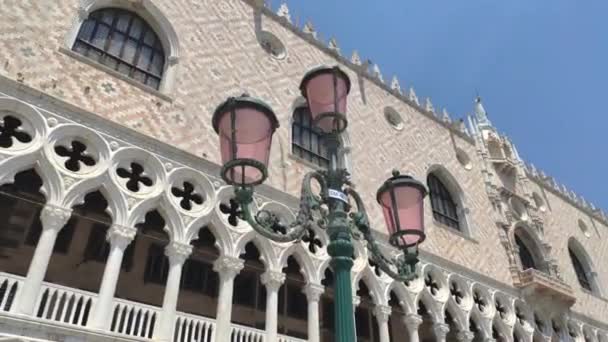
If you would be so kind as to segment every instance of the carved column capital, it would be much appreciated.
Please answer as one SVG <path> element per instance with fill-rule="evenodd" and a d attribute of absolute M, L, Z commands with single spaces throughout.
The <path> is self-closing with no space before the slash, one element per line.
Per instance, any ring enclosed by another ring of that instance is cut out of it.
<path fill-rule="evenodd" d="M 267 290 L 277 291 L 285 281 L 285 274 L 281 272 L 271 271 L 266 271 L 266 272 L 262 274 L 260 279 L 262 283 L 266 286 Z"/>
<path fill-rule="evenodd" d="M 473 332 L 469 331 L 460 331 L 456 334 L 456 338 L 458 342 L 469 342 L 473 340 L 475 336 Z"/>
<path fill-rule="evenodd" d="M 192 247 L 191 245 L 178 242 L 171 242 L 165 249 L 165 253 L 169 260 L 172 265 L 177 264 L 183 264 L 190 255 L 192 251 Z"/>
<path fill-rule="evenodd" d="M 415 314 L 409 314 L 405 315 L 403 320 L 407 328 L 411 331 L 416 330 L 417 332 L 418 327 L 422 324 L 423 320 L 419 315 Z"/>
<path fill-rule="evenodd" d="M 388 322 L 390 316 L 392 312 L 392 310 L 390 306 L 384 305 L 376 305 L 374 309 L 374 314 L 376 317 L 378 321 L 383 323 Z"/>
<path fill-rule="evenodd" d="M 243 269 L 244 265 L 244 261 L 238 258 L 227 256 L 220 256 L 214 263 L 213 270 L 219 274 L 221 279 L 226 277 L 233 278 Z"/>
<path fill-rule="evenodd" d="M 434 323 L 433 326 L 433 331 L 437 340 L 440 341 L 445 341 L 446 336 L 450 329 L 449 330 L 449 325 L 448 325 L 444 323 Z"/>
<path fill-rule="evenodd" d="M 302 292 L 305 293 L 309 302 L 318 302 L 320 298 L 320 297 L 324 292 L 324 286 L 320 284 L 308 283 L 305 287 Z"/>
<path fill-rule="evenodd" d="M 42 225 L 43 230 L 53 230 L 58 231 L 63 228 L 71 216 L 72 210 L 60 207 L 47 204 L 41 211 L 40 218 Z"/>
<path fill-rule="evenodd" d="M 359 306 L 359 305 L 361 301 L 360 297 L 355 295 L 353 297 L 353 305 L 355 306 Z"/>
<path fill-rule="evenodd" d="M 112 246 L 117 246 L 123 250 L 127 247 L 134 238 L 137 232 L 137 229 L 133 227 L 129 227 L 117 225 L 112 225 L 109 229 L 106 235 L 106 239 L 110 244 Z"/>

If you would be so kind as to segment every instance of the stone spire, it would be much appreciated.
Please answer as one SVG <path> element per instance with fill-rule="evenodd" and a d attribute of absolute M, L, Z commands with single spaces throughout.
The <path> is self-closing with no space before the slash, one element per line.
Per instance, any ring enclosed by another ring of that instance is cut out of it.
<path fill-rule="evenodd" d="M 398 80 L 396 76 L 393 76 L 392 80 L 391 81 L 391 89 L 399 93 L 401 93 L 401 88 Z"/>
<path fill-rule="evenodd" d="M 313 25 L 310 21 L 307 21 L 304 26 L 303 29 L 303 31 L 304 33 L 309 35 L 316 39 L 317 37 L 317 33 Z"/>
<path fill-rule="evenodd" d="M 425 110 L 431 113 L 435 114 L 435 110 L 433 105 L 430 99 L 430 98 L 427 97 L 425 101 Z"/>
<path fill-rule="evenodd" d="M 289 11 L 289 7 L 288 9 L 287 3 L 283 2 L 280 6 L 277 11 L 277 15 L 280 17 L 285 18 L 286 21 L 291 23 L 291 17 Z"/>
<path fill-rule="evenodd" d="M 339 55 L 340 55 L 340 49 L 338 45 L 337 41 L 335 38 L 331 38 L 329 41 L 328 46 L 329 49 L 333 51 Z"/>
<path fill-rule="evenodd" d="M 446 108 L 443 108 L 442 115 L 442 120 L 447 123 L 451 123 L 452 120 L 451 119 L 449 113 Z"/>
<path fill-rule="evenodd" d="M 487 113 L 484 108 L 482 102 L 481 96 L 477 96 L 475 100 L 475 114 L 478 122 L 480 126 L 491 126 L 491 124 L 489 120 L 488 121 Z"/>
<path fill-rule="evenodd" d="M 409 100 L 416 104 L 418 107 L 420 104 L 418 98 L 413 87 L 410 87 L 408 96 Z"/>
<path fill-rule="evenodd" d="M 361 65 L 362 63 L 359 55 L 357 51 L 355 50 L 354 50 L 351 58 L 351 62 L 356 65 Z"/>
<path fill-rule="evenodd" d="M 377 64 L 374 64 L 372 68 L 373 72 L 373 76 L 375 77 L 382 82 L 384 82 L 384 80 L 379 67 Z"/>

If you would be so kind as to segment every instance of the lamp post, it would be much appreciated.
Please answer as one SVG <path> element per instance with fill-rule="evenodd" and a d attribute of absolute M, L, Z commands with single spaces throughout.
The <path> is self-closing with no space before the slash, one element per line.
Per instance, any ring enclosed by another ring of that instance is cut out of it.
<path fill-rule="evenodd" d="M 372 232 L 364 205 L 359 195 L 352 187 L 346 170 L 338 166 L 337 160 L 340 153 L 340 136 L 347 126 L 346 110 L 350 81 L 346 73 L 339 68 L 322 66 L 309 71 L 302 80 L 300 89 L 308 104 L 314 125 L 321 133 L 330 158 L 329 169 L 310 172 L 304 176 L 301 189 L 300 207 L 295 221 L 288 224 L 282 232 L 275 229 L 279 221 L 278 215 L 262 209 L 254 215 L 251 208 L 255 186 L 264 182 L 267 177 L 267 170 L 273 133 L 278 127 L 278 122 L 271 108 L 263 102 L 247 95 L 229 98 L 216 109 L 213 116 L 213 127 L 219 136 L 222 161 L 221 176 L 226 183 L 234 186 L 236 200 L 242 208 L 243 217 L 260 235 L 278 242 L 299 241 L 314 224 L 328 231 L 329 239 L 328 252 L 331 257 L 330 265 L 335 275 L 335 297 L 334 317 L 336 342 L 351 342 L 356 341 L 352 300 L 351 275 L 353 249 L 352 238 L 365 238 L 372 259 L 386 274 L 400 281 L 408 281 L 416 278 L 416 265 L 418 261 L 418 246 L 425 238 L 423 218 L 423 199 L 427 192 L 423 184 L 396 171 L 377 191 L 377 200 L 382 209 L 390 237 L 388 242 L 403 253 L 390 259 L 384 255 Z M 313 179 L 320 185 L 320 193 L 315 193 L 312 189 Z"/>

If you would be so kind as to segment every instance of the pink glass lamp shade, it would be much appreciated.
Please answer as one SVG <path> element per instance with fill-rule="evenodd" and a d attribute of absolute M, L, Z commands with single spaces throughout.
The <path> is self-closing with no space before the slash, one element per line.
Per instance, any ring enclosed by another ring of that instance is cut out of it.
<path fill-rule="evenodd" d="M 380 188 L 377 193 L 377 201 L 381 205 L 390 237 L 389 242 L 394 246 L 401 249 L 416 246 L 425 239 L 424 226 L 424 218 L 423 201 L 427 191 L 423 184 L 406 175 L 401 175 L 395 170 L 392 177 L 387 180 Z"/>
<path fill-rule="evenodd" d="M 336 66 L 334 67 L 321 66 L 307 72 L 302 81 L 300 87 L 301 93 L 307 100 L 314 125 L 320 129 L 323 133 L 339 133 L 345 130 L 347 125 L 346 114 L 347 98 L 351 85 L 350 80 L 346 73 Z"/>
<path fill-rule="evenodd" d="M 220 138 L 220 147 L 222 163 L 221 177 L 230 185 L 251 186 L 261 184 L 267 177 L 267 170 L 273 133 L 279 125 L 276 116 L 269 106 L 263 102 L 247 95 L 228 99 L 215 110 L 212 120 L 213 127 Z"/>

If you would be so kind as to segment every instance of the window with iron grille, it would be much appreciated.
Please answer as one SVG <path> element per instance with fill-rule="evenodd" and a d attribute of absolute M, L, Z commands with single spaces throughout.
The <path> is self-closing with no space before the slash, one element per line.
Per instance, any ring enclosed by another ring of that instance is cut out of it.
<path fill-rule="evenodd" d="M 329 166 L 329 158 L 327 150 L 322 142 L 322 137 L 318 129 L 313 127 L 310 111 L 308 107 L 299 107 L 294 110 L 292 128 L 292 153 L 296 156 L 313 163 L 314 164 L 324 168 Z"/>
<path fill-rule="evenodd" d="M 429 174 L 427 181 L 434 219 L 448 226 L 457 230 L 460 230 L 460 224 L 458 214 L 457 206 L 450 193 L 446 187 L 437 176 L 433 174 Z"/>
<path fill-rule="evenodd" d="M 105 8 L 91 13 L 81 26 L 72 50 L 92 60 L 108 67 L 154 89 L 158 89 L 161 81 L 165 62 L 165 56 L 161 42 L 152 28 L 139 16 L 129 11 L 115 8 Z"/>
<path fill-rule="evenodd" d="M 531 252 L 522 240 L 521 240 L 519 236 L 515 235 L 515 241 L 519 251 L 519 256 L 522 266 L 523 270 L 530 269 L 530 268 L 537 269 L 538 269 L 535 262 L 534 258 Z"/>
<path fill-rule="evenodd" d="M 568 249 L 571 261 L 577 277 L 579 283 L 581 287 L 589 291 L 592 291 L 591 283 L 587 275 L 585 268 L 575 252 L 569 247 Z"/>

